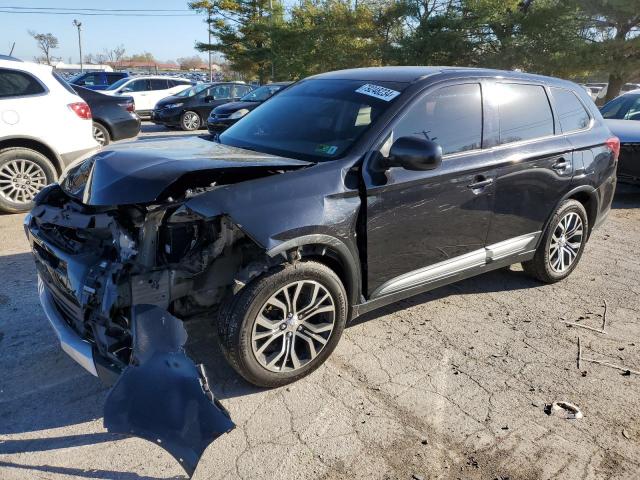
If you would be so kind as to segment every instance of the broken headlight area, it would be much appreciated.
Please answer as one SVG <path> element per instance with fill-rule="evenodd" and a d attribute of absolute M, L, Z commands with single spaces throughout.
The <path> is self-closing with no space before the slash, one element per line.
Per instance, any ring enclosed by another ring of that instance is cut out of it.
<path fill-rule="evenodd" d="M 113 386 L 106 405 L 105 424 L 110 431 L 135 435 L 158 443 L 177 459 L 188 473 L 192 473 L 207 444 L 234 426 L 221 406 L 213 397 L 204 372 L 184 352 L 185 331 L 182 322 L 197 314 L 211 314 L 240 281 L 260 272 L 264 253 L 225 216 L 206 219 L 190 211 L 178 202 L 164 204 L 97 207 L 85 205 L 56 186 L 47 190 L 25 221 L 25 228 L 31 244 L 41 284 L 43 306 L 66 351 L 92 373 Z"/>

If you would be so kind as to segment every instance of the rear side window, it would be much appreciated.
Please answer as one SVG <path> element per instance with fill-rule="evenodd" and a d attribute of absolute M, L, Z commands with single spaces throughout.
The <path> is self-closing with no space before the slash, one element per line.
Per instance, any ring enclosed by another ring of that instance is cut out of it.
<path fill-rule="evenodd" d="M 151 84 L 151 90 L 164 90 L 168 88 L 168 84 L 167 80 L 163 79 L 152 79 L 150 80 Z"/>
<path fill-rule="evenodd" d="M 439 144 L 442 148 L 444 155 L 482 148 L 482 109 L 481 90 L 479 84 L 464 84 L 445 87 L 437 90 L 418 100 L 401 120 L 394 130 L 394 139 L 407 136 L 421 137 Z M 361 111 L 358 116 L 359 120 L 367 112 Z"/>
<path fill-rule="evenodd" d="M 107 73 L 107 84 L 110 85 L 125 77 L 123 75 L 115 74 L 111 74 Z"/>
<path fill-rule="evenodd" d="M 251 91 L 252 91 L 252 88 L 248 86 L 237 85 L 233 88 L 235 88 L 235 92 L 234 96 L 236 97 L 240 97 L 245 95 Z"/>
<path fill-rule="evenodd" d="M 25 72 L 6 69 L 0 69 L 0 98 L 18 97 L 41 94 L 45 92 L 44 87 L 32 76 Z"/>
<path fill-rule="evenodd" d="M 533 139 L 554 134 L 554 123 L 551 108 L 545 90 L 542 86 L 534 85 L 497 83 L 495 100 L 499 106 L 500 132 L 499 143 L 503 144 Z"/>
<path fill-rule="evenodd" d="M 587 128 L 590 122 L 590 116 L 583 105 L 579 100 L 574 93 L 569 90 L 552 87 L 551 91 L 555 102 L 559 123 L 563 133 L 581 130 Z"/>

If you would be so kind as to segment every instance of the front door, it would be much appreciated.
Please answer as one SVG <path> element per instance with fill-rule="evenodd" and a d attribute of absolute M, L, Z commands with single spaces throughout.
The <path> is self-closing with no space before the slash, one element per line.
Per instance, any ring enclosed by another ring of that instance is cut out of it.
<path fill-rule="evenodd" d="M 432 171 L 410 171 L 395 166 L 382 173 L 375 173 L 373 161 L 366 164 L 363 172 L 367 191 L 366 219 L 367 241 L 367 294 L 371 299 L 423 284 L 484 263 L 484 249 L 492 212 L 495 173 L 490 152 L 482 151 L 483 113 L 482 89 L 481 82 L 472 82 L 442 86 L 421 95 L 392 127 L 378 153 L 385 156 L 394 139 L 409 136 L 419 136 L 442 145 L 444 155 L 442 164 Z M 437 267 L 425 275 L 420 272 L 433 266 Z"/>

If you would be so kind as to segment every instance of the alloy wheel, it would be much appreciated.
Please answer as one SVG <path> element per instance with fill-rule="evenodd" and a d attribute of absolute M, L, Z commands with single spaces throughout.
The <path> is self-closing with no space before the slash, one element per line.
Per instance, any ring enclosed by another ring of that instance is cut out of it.
<path fill-rule="evenodd" d="M 333 297 L 323 285 L 314 280 L 303 280 L 291 283 L 280 289 L 265 302 L 253 324 L 251 336 L 251 343 L 253 354 L 263 368 L 273 372 L 288 372 L 298 370 L 317 357 L 329 341 L 334 328 L 336 317 L 336 308 Z"/>
<path fill-rule="evenodd" d="M 106 142 L 106 139 L 104 133 L 101 129 L 94 125 L 93 128 L 93 136 L 97 143 L 101 146 L 105 146 Z"/>
<path fill-rule="evenodd" d="M 581 217 L 576 212 L 570 212 L 561 218 L 556 227 L 550 241 L 548 258 L 552 270 L 558 273 L 562 273 L 569 269 L 575 261 L 582 245 L 584 229 Z"/>
<path fill-rule="evenodd" d="M 200 120 L 199 116 L 195 113 L 191 112 L 186 112 L 183 117 L 183 125 L 186 130 L 195 130 L 199 128 L 200 124 Z"/>
<path fill-rule="evenodd" d="M 0 195 L 14 203 L 21 204 L 25 204 L 31 202 L 41 189 L 45 187 L 47 183 L 46 175 L 43 169 L 36 163 L 30 160 L 24 159 L 14 159 L 0 166 Z"/>

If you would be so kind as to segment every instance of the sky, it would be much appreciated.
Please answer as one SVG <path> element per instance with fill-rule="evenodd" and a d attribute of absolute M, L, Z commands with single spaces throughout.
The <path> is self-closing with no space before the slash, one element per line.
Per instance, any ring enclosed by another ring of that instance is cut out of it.
<path fill-rule="evenodd" d="M 160 61 L 164 61 L 198 54 L 194 47 L 195 41 L 207 41 L 207 32 L 204 17 L 193 14 L 186 8 L 187 0 L 109 0 L 105 1 L 53 0 L 0 0 L 0 54 L 8 54 L 14 41 L 15 43 L 14 56 L 29 61 L 41 54 L 34 39 L 29 36 L 28 29 L 40 33 L 51 33 L 59 39 L 59 48 L 53 51 L 54 56 L 61 57 L 63 62 L 68 62 L 70 57 L 75 63 L 79 61 L 77 30 L 72 21 L 77 18 L 82 24 L 82 45 L 83 55 L 90 53 L 99 53 L 105 49 L 111 49 L 121 44 L 125 47 L 127 54 L 150 52 Z M 76 14 L 63 15 L 22 13 L 18 14 L 6 13 L 7 7 L 36 8 L 51 7 L 73 9 L 85 8 L 104 9 L 139 9 L 167 17 L 119 16 L 95 16 Z M 160 9 L 177 9 L 185 12 L 161 12 Z M 199 54 L 203 59 L 206 54 Z"/>

